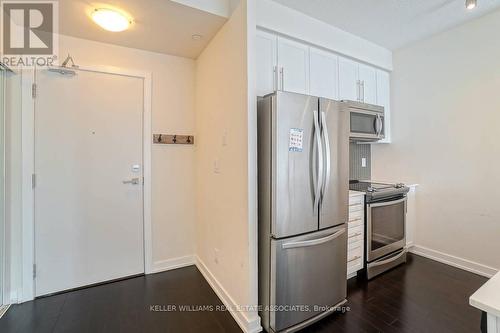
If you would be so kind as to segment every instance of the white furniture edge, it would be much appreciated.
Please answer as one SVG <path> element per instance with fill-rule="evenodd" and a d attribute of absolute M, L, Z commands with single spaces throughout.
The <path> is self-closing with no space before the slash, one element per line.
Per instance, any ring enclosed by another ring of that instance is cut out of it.
<path fill-rule="evenodd" d="M 465 259 L 442 252 L 418 245 L 413 245 L 409 250 L 410 252 L 454 267 L 477 274 L 486 277 L 490 278 L 498 272 L 498 270 L 492 267 L 487 266 L 470 260 Z"/>
<path fill-rule="evenodd" d="M 201 259 L 197 256 L 196 265 L 197 267 L 216 294 L 228 310 L 242 330 L 246 333 L 254 333 L 261 332 L 263 329 L 260 323 L 260 318 L 261 317 L 257 316 L 251 319 L 247 317 L 245 313 L 237 310 L 240 306 L 235 302 L 231 296 L 225 289 L 222 285 L 215 277 L 210 271 Z"/>
<path fill-rule="evenodd" d="M 493 317 L 500 317 L 500 273 L 497 273 L 472 295 L 469 299 L 470 305 L 475 307 L 481 310 L 486 312 Z M 488 326 L 489 324 L 490 318 L 488 318 Z M 490 332 L 497 332 L 496 330 Z"/>
<path fill-rule="evenodd" d="M 8 310 L 10 306 L 10 304 L 6 305 L 4 305 L 0 306 L 0 320 L 3 316 Z"/>
<path fill-rule="evenodd" d="M 35 262 L 34 235 L 34 190 L 32 186 L 32 175 L 34 174 L 35 152 L 34 148 L 35 144 L 34 130 L 35 122 L 35 100 L 32 96 L 32 84 L 36 82 L 36 70 L 22 70 L 22 203 L 22 251 L 21 274 L 22 282 L 19 288 L 15 302 L 20 303 L 33 300 L 35 293 L 35 281 L 33 277 L 33 266 Z M 145 274 L 150 274 L 152 270 L 152 227 L 151 194 L 152 185 L 151 174 L 152 166 L 151 162 L 152 134 L 152 73 L 147 71 L 140 71 L 108 66 L 80 66 L 79 70 L 140 78 L 144 80 L 143 101 L 144 105 L 143 116 L 143 170 L 144 182 L 143 195 L 144 249 L 144 268 Z"/>

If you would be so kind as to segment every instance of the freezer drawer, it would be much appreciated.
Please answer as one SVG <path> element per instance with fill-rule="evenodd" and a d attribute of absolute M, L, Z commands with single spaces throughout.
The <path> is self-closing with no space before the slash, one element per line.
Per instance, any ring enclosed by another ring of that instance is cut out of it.
<path fill-rule="evenodd" d="M 270 305 L 272 310 L 277 310 L 270 312 L 270 326 L 273 331 L 277 332 L 294 326 L 313 317 L 317 316 L 345 299 L 347 292 L 346 278 L 347 270 L 346 264 L 347 256 L 347 230 L 345 225 L 297 237 L 271 241 L 271 280 Z"/>

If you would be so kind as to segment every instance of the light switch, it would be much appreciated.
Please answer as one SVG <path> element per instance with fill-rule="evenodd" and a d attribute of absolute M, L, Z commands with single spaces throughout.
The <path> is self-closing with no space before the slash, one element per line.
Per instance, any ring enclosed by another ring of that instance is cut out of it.
<path fill-rule="evenodd" d="M 367 166 L 366 159 L 367 158 L 362 158 L 361 161 L 361 165 L 362 167 L 366 167 Z"/>
<path fill-rule="evenodd" d="M 217 157 L 214 161 L 214 173 L 219 174 L 220 172 L 220 162 L 218 158 Z"/>

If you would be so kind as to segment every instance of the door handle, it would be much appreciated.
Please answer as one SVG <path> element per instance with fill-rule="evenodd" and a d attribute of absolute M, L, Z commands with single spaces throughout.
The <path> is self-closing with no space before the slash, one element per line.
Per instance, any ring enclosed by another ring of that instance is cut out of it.
<path fill-rule="evenodd" d="M 281 67 L 280 69 L 281 85 L 281 90 L 284 91 L 285 91 L 284 86 L 284 67 Z"/>
<path fill-rule="evenodd" d="M 274 66 L 273 69 L 273 91 L 275 91 L 279 90 L 278 85 L 278 71 L 277 66 Z"/>
<path fill-rule="evenodd" d="M 389 263 L 395 261 L 403 256 L 406 252 L 406 248 L 402 248 L 404 249 L 389 258 L 384 260 L 374 262 L 369 264 L 372 268 L 373 267 L 384 265 Z"/>
<path fill-rule="evenodd" d="M 362 93 L 361 92 L 362 98 L 361 97 L 362 102 L 365 102 L 365 81 L 363 81 L 365 80 L 361 81 L 361 85 Z"/>
<path fill-rule="evenodd" d="M 323 110 L 321 113 L 321 124 L 323 136 L 325 153 L 325 177 L 323 180 L 321 195 L 323 197 L 328 189 L 331 173 L 331 156 L 329 140 L 329 135 L 327 127 L 326 116 L 325 112 Z M 322 201 L 321 204 L 322 206 Z"/>
<path fill-rule="evenodd" d="M 321 135 L 320 131 L 318 111 L 314 110 L 313 112 L 314 122 L 315 135 L 317 147 L 318 157 L 317 181 L 315 185 L 315 189 L 314 204 L 313 209 L 315 214 L 319 208 L 319 202 L 321 194 L 322 187 L 323 181 L 323 175 L 324 171 L 323 168 L 324 164 L 323 155 L 323 149 L 321 141 Z"/>
<path fill-rule="evenodd" d="M 384 126 L 382 118 L 379 114 L 378 117 L 379 129 L 377 135 L 380 136 L 383 130 L 383 126 Z"/>
<path fill-rule="evenodd" d="M 357 89 L 357 99 L 360 103 L 361 99 L 361 81 L 359 80 L 356 81 Z"/>
<path fill-rule="evenodd" d="M 338 231 L 331 235 L 318 239 L 311 240 L 298 242 L 294 242 L 286 243 L 282 245 L 282 249 L 289 249 L 302 247 L 306 247 L 319 245 L 333 240 L 335 239 L 344 233 L 345 233 L 346 229 L 344 227 L 343 229 Z"/>
<path fill-rule="evenodd" d="M 139 185 L 140 183 L 140 178 L 133 178 L 129 180 L 124 180 L 123 183 L 124 184 Z"/>

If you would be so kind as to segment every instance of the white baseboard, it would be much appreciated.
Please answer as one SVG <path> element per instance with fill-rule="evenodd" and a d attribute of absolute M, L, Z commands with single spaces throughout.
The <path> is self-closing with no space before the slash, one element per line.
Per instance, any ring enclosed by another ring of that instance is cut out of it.
<path fill-rule="evenodd" d="M 425 247 L 417 245 L 413 245 L 409 250 L 409 252 L 446 264 L 458 268 L 483 276 L 490 278 L 498 272 L 498 269 L 465 259 L 461 258 Z"/>
<path fill-rule="evenodd" d="M 166 271 L 184 267 L 196 264 L 196 255 L 188 255 L 182 257 L 174 258 L 166 260 L 158 261 L 154 262 L 152 269 L 148 274 L 152 274 Z"/>
<path fill-rule="evenodd" d="M 254 333 L 261 332 L 263 329 L 260 323 L 260 316 L 255 316 L 257 317 L 250 320 L 244 312 L 237 311 L 238 305 L 220 283 L 210 271 L 207 267 L 199 257 L 197 257 L 196 264 L 198 268 L 206 280 L 222 302 L 228 309 L 230 313 L 233 317 L 242 330 L 246 333 Z"/>

